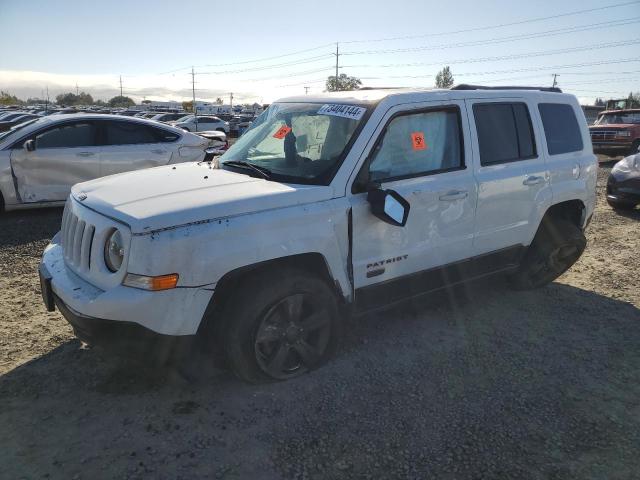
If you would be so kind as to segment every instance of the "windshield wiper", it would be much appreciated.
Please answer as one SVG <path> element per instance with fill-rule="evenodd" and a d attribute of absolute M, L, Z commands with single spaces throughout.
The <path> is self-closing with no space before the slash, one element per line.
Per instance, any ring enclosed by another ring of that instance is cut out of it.
<path fill-rule="evenodd" d="M 230 160 L 222 163 L 222 165 L 228 165 L 234 167 L 249 169 L 257 173 L 261 176 L 266 179 L 270 179 L 272 172 L 268 169 L 264 167 L 260 167 L 246 161 L 234 160 Z"/>

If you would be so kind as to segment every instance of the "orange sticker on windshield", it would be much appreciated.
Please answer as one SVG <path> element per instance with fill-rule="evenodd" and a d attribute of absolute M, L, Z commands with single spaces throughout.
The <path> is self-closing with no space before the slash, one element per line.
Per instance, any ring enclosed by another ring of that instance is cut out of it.
<path fill-rule="evenodd" d="M 291 127 L 289 127 L 285 125 L 278 129 L 274 135 L 273 136 L 274 138 L 279 139 L 284 139 L 288 133 L 292 130 Z"/>
<path fill-rule="evenodd" d="M 425 150 L 427 147 L 427 145 L 424 138 L 424 133 L 422 132 L 413 132 L 412 134 L 411 132 L 412 146 L 413 150 Z"/>

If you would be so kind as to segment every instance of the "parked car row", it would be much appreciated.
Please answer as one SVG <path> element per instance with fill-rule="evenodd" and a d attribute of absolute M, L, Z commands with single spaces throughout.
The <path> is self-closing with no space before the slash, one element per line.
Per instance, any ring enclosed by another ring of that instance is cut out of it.
<path fill-rule="evenodd" d="M 0 209 L 8 210 L 31 207 L 60 205 L 68 196 L 72 185 L 96 178 L 128 171 L 170 164 L 204 160 L 205 150 L 212 144 L 212 140 L 192 134 L 182 129 L 151 120 L 111 115 L 81 113 L 72 115 L 51 115 L 30 120 L 19 124 L 0 134 Z M 218 138 L 214 145 L 221 143 Z"/>

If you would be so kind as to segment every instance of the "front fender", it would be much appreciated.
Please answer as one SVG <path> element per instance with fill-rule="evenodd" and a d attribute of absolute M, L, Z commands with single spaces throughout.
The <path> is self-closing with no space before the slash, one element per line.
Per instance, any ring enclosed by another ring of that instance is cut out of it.
<path fill-rule="evenodd" d="M 213 286 L 227 273 L 240 268 L 275 259 L 309 253 L 320 253 L 328 266 L 330 276 L 338 283 L 347 300 L 351 297 L 351 286 L 347 270 L 348 234 L 348 213 L 349 205 L 344 197 L 306 205 L 296 206 L 212 220 L 136 235 L 132 238 L 130 255 L 127 270 L 131 273 L 146 275 L 159 275 L 177 272 L 180 276 L 178 286 L 190 287 L 208 285 Z"/>

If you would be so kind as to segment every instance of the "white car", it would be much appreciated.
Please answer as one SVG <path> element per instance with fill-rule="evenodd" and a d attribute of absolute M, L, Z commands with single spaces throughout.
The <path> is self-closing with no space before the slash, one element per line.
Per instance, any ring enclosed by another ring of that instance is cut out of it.
<path fill-rule="evenodd" d="M 200 116 L 188 115 L 174 122 L 170 122 L 171 125 L 191 132 L 217 130 L 228 134 L 230 130 L 229 123 L 224 121 L 217 117 L 213 116 Z"/>
<path fill-rule="evenodd" d="M 517 288 L 537 288 L 554 280 L 579 258 L 587 244 L 583 233 L 595 209 L 597 162 L 578 99 L 554 89 L 485 88 L 462 86 L 449 90 L 367 90 L 283 99 L 271 105 L 218 161 L 152 169 L 75 185 L 66 205 L 61 229 L 45 250 L 40 268 L 43 297 L 49 311 L 57 306 L 83 341 L 104 345 L 125 341 L 139 352 L 147 339 L 201 345 L 224 352 L 230 368 L 243 379 L 254 382 L 287 379 L 308 371 L 327 361 L 335 347 L 344 312 L 364 312 L 435 290 L 496 274 L 508 274 Z"/>
<path fill-rule="evenodd" d="M 133 170 L 184 162 L 203 160 L 209 142 L 202 138 L 179 129 L 147 120 L 121 116 L 97 114 L 71 114 L 44 117 L 37 120 L 21 124 L 6 132 L 0 133 L 0 208 L 7 210 L 23 208 L 62 205 L 68 196 L 73 184 L 101 177 Z"/>

